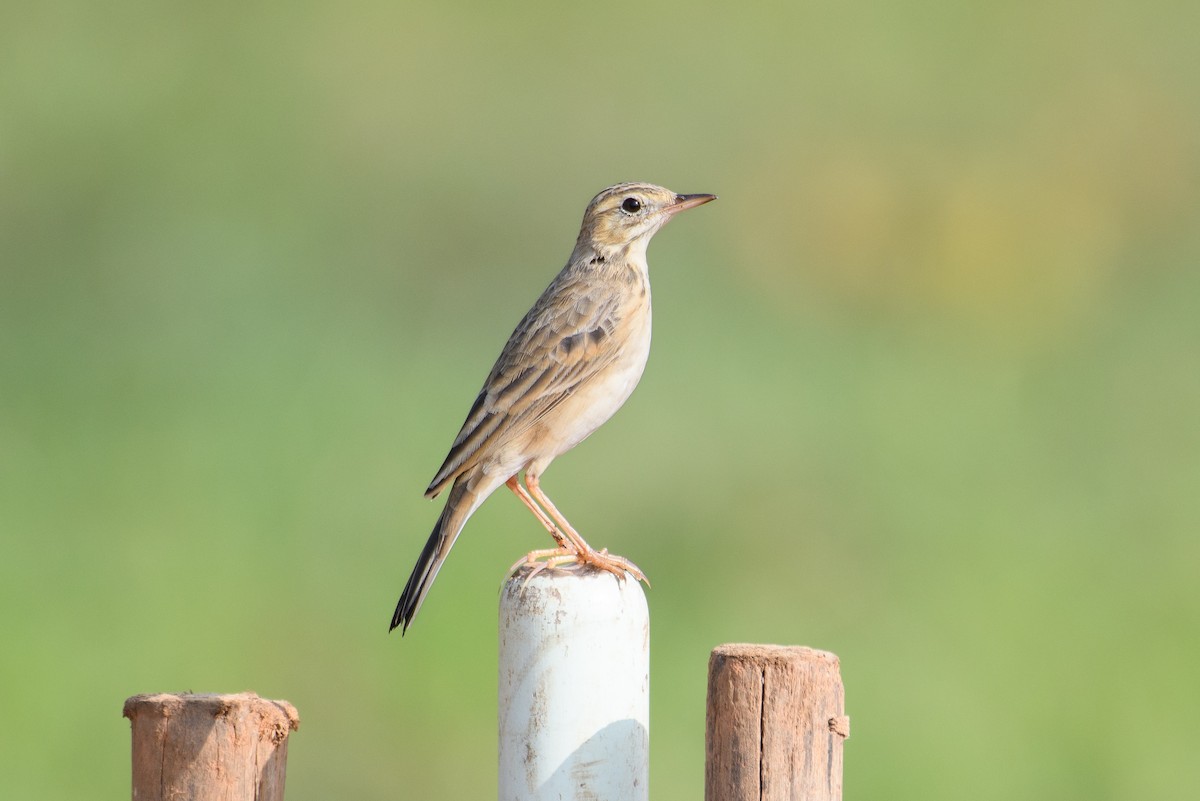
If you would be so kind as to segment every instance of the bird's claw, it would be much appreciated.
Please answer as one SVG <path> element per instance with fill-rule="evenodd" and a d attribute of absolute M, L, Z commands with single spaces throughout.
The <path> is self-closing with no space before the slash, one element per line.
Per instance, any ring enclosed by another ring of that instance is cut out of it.
<path fill-rule="evenodd" d="M 650 586 L 649 582 L 644 573 L 631 561 L 621 556 L 611 555 L 606 548 L 597 551 L 593 550 L 578 552 L 569 548 L 538 549 L 530 552 L 509 568 L 509 575 L 513 575 L 518 570 L 523 567 L 531 568 L 524 579 L 523 586 L 536 575 L 547 569 L 554 569 L 573 562 L 613 574 L 620 581 L 624 581 L 627 575 Z"/>

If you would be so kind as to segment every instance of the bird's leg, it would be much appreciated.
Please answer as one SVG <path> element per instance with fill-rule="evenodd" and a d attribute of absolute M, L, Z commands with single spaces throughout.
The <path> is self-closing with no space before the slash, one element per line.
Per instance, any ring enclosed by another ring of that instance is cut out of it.
<path fill-rule="evenodd" d="M 567 539 L 555 524 L 537 504 L 519 481 L 518 474 L 515 474 L 506 481 L 506 486 L 520 499 L 552 536 L 559 547 L 553 552 L 565 552 L 570 550 Z"/>
<path fill-rule="evenodd" d="M 570 524 L 540 488 L 539 475 L 526 472 L 526 483 L 529 493 L 558 525 L 559 529 L 569 542 L 569 546 L 560 542 L 560 547 L 574 550 L 574 559 L 584 564 L 588 564 L 611 573 L 623 579 L 626 571 L 638 581 L 646 581 L 645 575 L 635 564 L 623 557 L 609 554 L 606 549 L 597 551 L 590 547 Z M 551 557 L 550 561 L 558 563 L 571 560 L 566 558 Z M 569 556 L 564 553 L 563 557 Z"/>
<path fill-rule="evenodd" d="M 542 570 L 574 559 L 576 552 L 563 533 L 530 496 L 526 489 L 519 482 L 518 475 L 514 475 L 505 483 L 538 519 L 556 541 L 558 548 L 533 550 L 509 568 L 510 575 L 523 565 L 533 566 L 532 570 L 526 578 L 526 582 Z"/>
<path fill-rule="evenodd" d="M 526 482 L 529 492 L 554 520 L 560 528 L 561 531 L 577 552 L 595 552 L 578 533 L 540 488 L 540 481 L 538 475 L 530 475 L 526 473 Z"/>

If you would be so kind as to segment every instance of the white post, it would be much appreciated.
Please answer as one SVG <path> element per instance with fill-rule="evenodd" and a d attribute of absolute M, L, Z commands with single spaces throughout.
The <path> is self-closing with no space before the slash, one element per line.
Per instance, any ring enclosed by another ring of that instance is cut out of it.
<path fill-rule="evenodd" d="M 649 691 L 649 619 L 645 596 L 638 582 L 629 577 L 620 582 L 610 573 L 572 566 L 544 570 L 529 578 L 530 567 L 523 567 L 506 581 L 501 594 L 499 623 L 499 801 L 648 801 Z"/>

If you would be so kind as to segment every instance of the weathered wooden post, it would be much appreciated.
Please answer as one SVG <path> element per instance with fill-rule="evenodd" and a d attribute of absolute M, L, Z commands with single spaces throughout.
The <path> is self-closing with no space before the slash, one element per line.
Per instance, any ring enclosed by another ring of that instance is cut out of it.
<path fill-rule="evenodd" d="M 648 801 L 649 694 L 649 617 L 644 592 L 631 576 L 620 582 L 610 573 L 574 565 L 531 574 L 525 566 L 508 579 L 501 592 L 499 624 L 499 800 L 507 801 Z"/>
<path fill-rule="evenodd" d="M 804 647 L 740 644 L 718 646 L 710 656 L 706 732 L 705 801 L 839 801 L 842 797 L 843 740 L 849 735 L 849 721 L 844 712 L 844 693 L 837 655 Z"/>
<path fill-rule="evenodd" d="M 290 702 L 264 700 L 252 692 L 228 695 L 159 694 L 134 696 L 126 700 L 122 714 L 130 720 L 132 731 L 132 801 L 283 801 L 288 735 L 299 726 L 299 716 Z"/>

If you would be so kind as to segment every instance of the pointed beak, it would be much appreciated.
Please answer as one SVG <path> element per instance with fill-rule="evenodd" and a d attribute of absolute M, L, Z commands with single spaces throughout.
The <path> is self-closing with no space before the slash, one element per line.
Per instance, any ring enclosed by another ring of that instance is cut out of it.
<path fill-rule="evenodd" d="M 717 196 L 712 194 L 689 194 L 687 195 L 677 195 L 674 203 L 666 207 L 666 214 L 673 215 L 679 212 L 696 207 L 717 199 Z"/>

